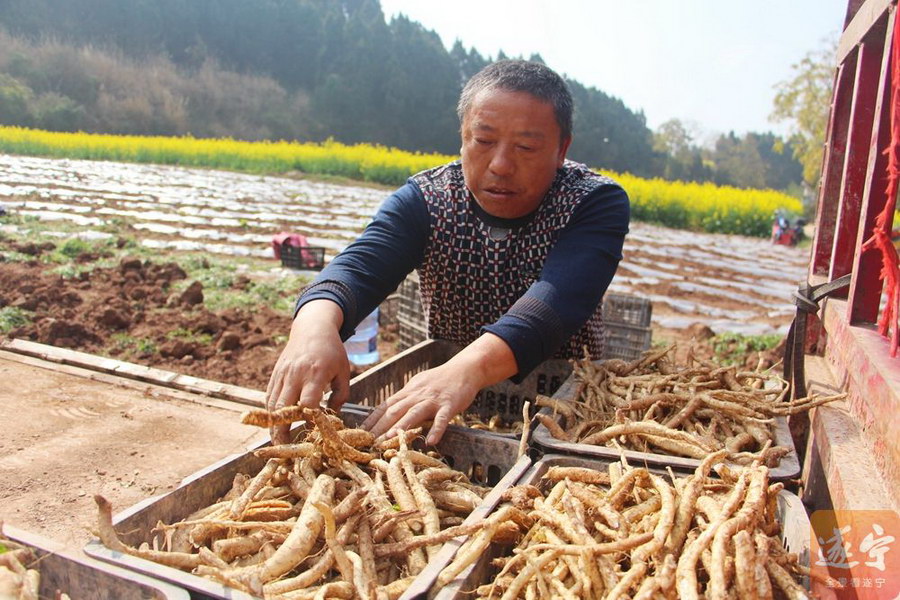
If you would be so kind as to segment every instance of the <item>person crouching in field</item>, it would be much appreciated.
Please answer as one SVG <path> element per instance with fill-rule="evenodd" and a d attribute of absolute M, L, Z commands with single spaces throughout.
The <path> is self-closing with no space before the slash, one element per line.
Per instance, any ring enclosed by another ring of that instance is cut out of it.
<path fill-rule="evenodd" d="M 518 382 L 547 358 L 582 358 L 585 346 L 596 358 L 602 354 L 601 300 L 617 269 L 630 218 L 629 199 L 617 182 L 565 158 L 572 139 L 572 98 L 563 78 L 541 63 L 505 59 L 485 67 L 465 85 L 457 105 L 461 126 L 461 159 L 420 173 L 388 197 L 360 237 L 339 254 L 300 295 L 287 344 L 274 367 L 267 390 L 268 410 L 293 405 L 316 407 L 330 387 L 332 408 L 336 410 L 348 399 L 349 362 L 342 342 L 352 335 L 357 324 L 386 298 L 413 269 L 417 270 L 429 337 L 456 342 L 463 349 L 444 364 L 418 374 L 372 413 L 362 426 L 382 437 L 433 420 L 426 443 L 437 444 L 453 416 L 465 411 L 480 390 L 508 378 Z M 285 441 L 286 427 L 275 431 L 276 441 Z"/>

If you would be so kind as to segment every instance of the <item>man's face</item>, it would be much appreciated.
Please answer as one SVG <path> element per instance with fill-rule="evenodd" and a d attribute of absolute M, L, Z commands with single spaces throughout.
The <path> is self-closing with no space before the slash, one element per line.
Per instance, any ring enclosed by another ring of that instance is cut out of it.
<path fill-rule="evenodd" d="M 483 209 L 494 217 L 515 218 L 529 214 L 538 207 L 554 180 L 557 169 L 562 166 L 571 138 L 560 140 L 561 133 L 552 105 L 524 92 L 488 89 L 477 94 L 463 119 L 461 156 L 465 183 Z"/>

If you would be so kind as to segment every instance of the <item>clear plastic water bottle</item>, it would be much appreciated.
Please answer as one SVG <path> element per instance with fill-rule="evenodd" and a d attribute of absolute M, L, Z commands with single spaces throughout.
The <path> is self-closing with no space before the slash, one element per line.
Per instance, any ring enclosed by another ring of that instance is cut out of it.
<path fill-rule="evenodd" d="M 377 307 L 373 312 L 366 317 L 357 327 L 354 334 L 344 344 L 350 362 L 357 366 L 363 366 L 372 364 L 379 361 L 379 354 L 377 346 L 378 326 L 379 309 Z"/>

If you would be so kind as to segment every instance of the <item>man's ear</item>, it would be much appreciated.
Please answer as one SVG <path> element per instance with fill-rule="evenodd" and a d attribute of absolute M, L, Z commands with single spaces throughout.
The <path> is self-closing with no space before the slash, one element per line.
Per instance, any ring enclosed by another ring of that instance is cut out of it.
<path fill-rule="evenodd" d="M 561 141 L 558 157 L 558 163 L 557 167 L 562 169 L 566 156 L 567 152 L 572 140 L 572 136 L 571 135 Z"/>

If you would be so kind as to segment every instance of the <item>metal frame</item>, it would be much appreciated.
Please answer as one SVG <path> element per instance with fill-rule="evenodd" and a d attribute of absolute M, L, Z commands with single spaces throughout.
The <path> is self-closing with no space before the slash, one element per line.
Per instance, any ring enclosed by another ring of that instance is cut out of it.
<path fill-rule="evenodd" d="M 890 90 L 891 48 L 897 0 L 852 0 L 849 4 L 846 24 L 838 46 L 834 90 L 827 130 L 821 183 L 819 192 L 816 228 L 810 264 L 810 277 L 834 279 L 851 272 L 853 281 L 845 295 L 848 300 L 847 320 L 854 325 L 876 323 L 883 288 L 880 279 L 881 255 L 873 251 L 862 254 L 861 246 L 872 233 L 875 218 L 890 200 L 886 195 L 887 158 L 884 153 L 890 138 Z"/>

